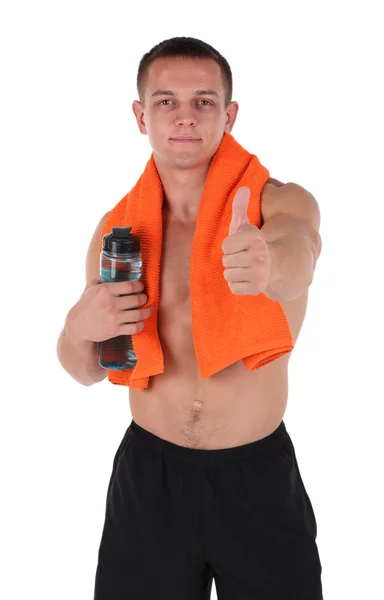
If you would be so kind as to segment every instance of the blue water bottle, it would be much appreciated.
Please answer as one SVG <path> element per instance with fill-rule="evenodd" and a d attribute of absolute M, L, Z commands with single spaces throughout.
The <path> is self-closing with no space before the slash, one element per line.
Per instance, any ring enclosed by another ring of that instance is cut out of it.
<path fill-rule="evenodd" d="M 112 232 L 103 236 L 102 245 L 102 251 L 100 255 L 100 274 L 105 282 L 115 282 L 141 279 L 142 271 L 142 258 L 140 250 L 140 240 L 138 236 L 131 234 L 131 227 L 112 227 Z M 137 360 L 132 343 L 131 335 L 121 335 L 98 343 L 98 362 L 103 368 L 114 370 L 123 370 L 132 369 L 136 364 Z M 129 322 L 129 314 L 127 310 L 127 322 Z"/>

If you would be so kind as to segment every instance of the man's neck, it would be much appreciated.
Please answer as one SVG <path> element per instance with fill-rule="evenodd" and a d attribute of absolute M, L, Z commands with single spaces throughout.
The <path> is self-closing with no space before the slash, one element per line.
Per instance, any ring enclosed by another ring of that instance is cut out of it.
<path fill-rule="evenodd" d="M 163 209 L 167 212 L 170 219 L 186 222 L 195 221 L 198 211 L 207 176 L 209 165 L 199 166 L 195 168 L 187 169 L 176 168 L 174 169 L 165 168 L 164 166 L 156 164 L 157 169 L 163 186 L 164 196 Z"/>

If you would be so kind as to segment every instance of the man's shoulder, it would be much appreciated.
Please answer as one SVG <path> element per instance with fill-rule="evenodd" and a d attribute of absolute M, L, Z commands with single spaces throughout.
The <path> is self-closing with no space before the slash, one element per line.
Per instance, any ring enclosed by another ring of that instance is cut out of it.
<path fill-rule="evenodd" d="M 286 185 L 286 184 L 274 178 L 269 177 L 265 184 L 265 186 L 266 186 L 270 185 L 274 187 L 280 187 Z"/>
<path fill-rule="evenodd" d="M 261 195 L 260 199 L 261 205 L 261 212 L 262 224 L 264 223 L 268 215 L 271 208 L 274 204 L 277 195 L 282 193 L 281 192 L 280 188 L 284 188 L 288 185 L 274 178 L 269 177 L 266 181 L 261 191 Z"/>

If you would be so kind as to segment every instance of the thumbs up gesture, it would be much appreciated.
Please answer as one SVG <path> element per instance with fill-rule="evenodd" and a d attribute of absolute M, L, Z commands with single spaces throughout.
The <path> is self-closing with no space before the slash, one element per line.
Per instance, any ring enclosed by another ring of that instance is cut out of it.
<path fill-rule="evenodd" d="M 228 237 L 224 239 L 222 246 L 224 255 L 222 261 L 224 268 L 224 276 L 232 293 L 238 295 L 258 295 L 266 290 L 271 276 L 271 259 L 269 247 L 261 230 L 250 223 L 247 212 L 251 190 L 247 187 L 240 187 L 233 200 L 232 209 L 232 219 L 230 225 Z"/>

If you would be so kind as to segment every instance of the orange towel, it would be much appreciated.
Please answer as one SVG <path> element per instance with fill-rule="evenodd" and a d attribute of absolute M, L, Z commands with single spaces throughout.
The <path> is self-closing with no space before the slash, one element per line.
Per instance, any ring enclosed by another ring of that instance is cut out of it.
<path fill-rule="evenodd" d="M 221 244 L 229 234 L 229 228 L 232 216 L 232 202 L 237 189 L 244 185 L 251 189 L 248 214 L 251 223 L 261 227 L 261 191 L 269 176 L 269 171 L 261 164 L 256 156 L 246 151 L 231 135 L 225 133 L 220 145 L 211 162 L 198 213 L 190 261 L 190 289 L 192 313 L 192 333 L 200 375 L 204 379 L 241 359 L 250 372 L 293 350 L 293 341 L 288 322 L 280 303 L 273 301 L 262 294 L 256 296 L 232 294 L 223 276 L 222 253 Z M 143 282 L 148 299 L 146 306 L 153 305 L 155 309 L 152 315 L 146 320 L 144 329 L 132 337 L 133 346 L 137 357 L 137 365 L 131 370 L 108 370 L 108 379 L 111 383 L 123 385 L 142 390 L 148 386 L 149 377 L 164 372 L 163 355 L 157 329 L 159 297 L 160 266 L 162 243 L 162 217 L 163 189 L 152 154 L 143 173 L 133 188 L 109 213 L 105 221 L 100 241 L 100 253 L 102 248 L 102 236 L 112 231 L 112 226 L 132 226 L 132 232 L 140 237 L 143 262 Z"/>

